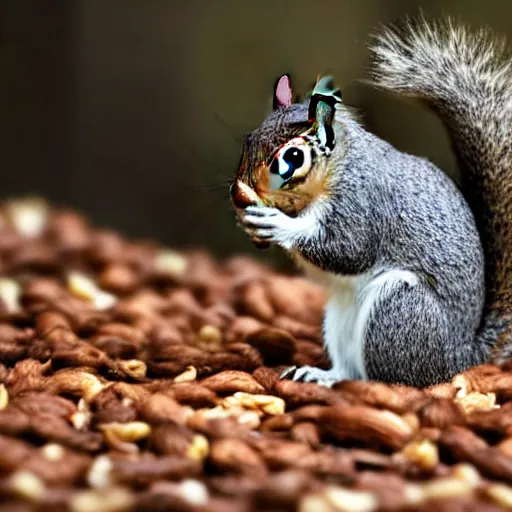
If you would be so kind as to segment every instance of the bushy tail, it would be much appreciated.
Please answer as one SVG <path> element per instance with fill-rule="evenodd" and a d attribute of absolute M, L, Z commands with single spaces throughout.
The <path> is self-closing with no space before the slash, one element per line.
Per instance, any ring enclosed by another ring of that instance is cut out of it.
<path fill-rule="evenodd" d="M 375 38 L 370 48 L 372 57 L 371 72 L 372 82 L 378 87 L 416 98 L 433 109 L 440 117 L 447 129 L 461 170 L 465 194 L 472 208 L 481 234 L 486 260 L 486 310 L 480 338 L 494 345 L 496 354 L 509 343 L 512 312 L 512 65 L 504 43 L 483 30 L 473 33 L 449 20 L 432 24 L 421 19 L 384 28 Z"/>

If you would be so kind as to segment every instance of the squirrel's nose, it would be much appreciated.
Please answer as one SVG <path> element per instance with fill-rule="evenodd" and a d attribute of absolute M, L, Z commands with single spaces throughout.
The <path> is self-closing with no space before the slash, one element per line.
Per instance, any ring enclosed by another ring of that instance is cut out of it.
<path fill-rule="evenodd" d="M 230 188 L 230 195 L 234 206 L 238 208 L 243 209 L 249 206 L 257 204 L 258 196 L 251 188 L 240 181 L 236 181 Z"/>

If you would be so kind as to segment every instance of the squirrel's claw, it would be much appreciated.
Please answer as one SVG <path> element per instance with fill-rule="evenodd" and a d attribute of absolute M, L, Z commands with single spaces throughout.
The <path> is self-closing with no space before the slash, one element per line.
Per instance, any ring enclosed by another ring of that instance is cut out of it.
<path fill-rule="evenodd" d="M 291 377 L 293 381 L 314 382 L 325 387 L 331 387 L 342 379 L 333 369 L 325 370 L 311 366 L 305 366 L 298 368 L 296 366 L 292 366 L 281 373 L 280 379 Z"/>

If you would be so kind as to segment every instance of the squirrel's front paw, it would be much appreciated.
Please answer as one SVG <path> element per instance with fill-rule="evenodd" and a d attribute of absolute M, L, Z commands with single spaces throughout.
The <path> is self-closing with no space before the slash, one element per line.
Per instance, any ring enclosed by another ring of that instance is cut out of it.
<path fill-rule="evenodd" d="M 337 382 L 344 379 L 339 374 L 332 369 L 328 370 L 323 370 L 319 368 L 311 366 L 305 366 L 298 368 L 296 366 L 292 366 L 283 372 L 280 376 L 281 379 L 290 377 L 293 381 L 311 382 L 315 382 L 320 385 L 327 387 L 332 387 Z"/>
<path fill-rule="evenodd" d="M 252 237 L 265 241 L 277 243 L 285 247 L 291 247 L 295 233 L 294 226 L 294 219 L 288 216 L 276 208 L 256 206 L 249 206 L 244 210 L 244 214 L 241 219 L 245 230 Z"/>

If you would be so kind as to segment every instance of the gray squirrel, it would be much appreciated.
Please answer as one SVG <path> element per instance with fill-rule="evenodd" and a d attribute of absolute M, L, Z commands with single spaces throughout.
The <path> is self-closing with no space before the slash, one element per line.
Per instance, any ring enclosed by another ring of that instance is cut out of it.
<path fill-rule="evenodd" d="M 462 193 L 443 172 L 426 159 L 406 154 L 365 130 L 341 101 L 341 93 L 329 76 L 319 80 L 309 99 L 295 104 L 288 75 L 281 76 L 274 90 L 274 111 L 245 140 L 237 176 L 231 188 L 231 199 L 242 227 L 257 245 L 278 244 L 308 273 L 331 289 L 323 324 L 325 346 L 333 367 L 328 370 L 311 367 L 292 368 L 282 376 L 329 386 L 342 379 L 367 379 L 425 387 L 448 380 L 459 372 L 483 362 L 502 362 L 512 357 L 512 67 L 502 44 L 483 31 L 473 33 L 449 20 L 433 23 L 422 20 L 388 26 L 375 36 L 371 45 L 370 80 L 376 87 L 417 99 L 438 114 L 447 129 L 463 178 Z"/>

